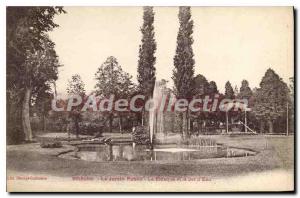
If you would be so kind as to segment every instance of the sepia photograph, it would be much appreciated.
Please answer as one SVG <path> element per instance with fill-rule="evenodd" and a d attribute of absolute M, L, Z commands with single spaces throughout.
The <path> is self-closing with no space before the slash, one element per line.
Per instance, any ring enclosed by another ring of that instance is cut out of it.
<path fill-rule="evenodd" d="M 292 6 L 262 7 L 146 6 L 6 6 L 6 13 L 6 192 L 295 192 L 295 124 L 294 17 L 295 11 Z"/>

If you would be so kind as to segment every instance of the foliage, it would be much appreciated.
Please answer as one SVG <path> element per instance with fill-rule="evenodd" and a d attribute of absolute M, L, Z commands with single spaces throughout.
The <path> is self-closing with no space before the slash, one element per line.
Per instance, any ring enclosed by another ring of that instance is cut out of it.
<path fill-rule="evenodd" d="M 111 56 L 107 58 L 107 59 L 98 69 L 98 70 L 95 75 L 97 82 L 95 86 L 96 92 L 100 97 L 100 99 L 108 98 L 114 95 L 114 100 L 123 99 L 129 99 L 131 95 L 135 92 L 135 87 L 133 83 L 132 82 L 132 76 L 128 74 L 129 73 L 123 71 L 116 58 L 112 56 Z M 108 112 L 107 112 L 109 119 L 109 126 L 110 126 L 109 130 L 112 131 L 112 125 L 114 117 L 114 113 L 113 110 Z M 122 113 L 118 112 L 120 118 L 122 117 Z M 127 113 L 129 112 L 125 112 L 123 113 Z"/>
<path fill-rule="evenodd" d="M 251 88 L 250 89 L 249 84 L 247 80 L 243 80 L 241 84 L 240 91 L 238 95 L 238 98 L 242 99 L 246 99 L 249 100 L 252 96 L 253 94 Z"/>
<path fill-rule="evenodd" d="M 70 112 L 64 111 L 51 111 L 50 110 L 49 115 L 46 120 L 46 125 L 47 131 L 60 132 L 66 132 L 67 130 L 67 125 L 69 122 L 68 113 Z"/>
<path fill-rule="evenodd" d="M 25 136 L 23 132 L 22 126 L 19 124 L 15 124 L 15 125 L 8 123 L 7 128 L 8 129 L 6 129 L 8 133 L 7 136 L 7 142 L 8 146 L 10 144 L 18 144 L 22 142 L 23 142 L 23 141 L 25 137 L 23 136 Z"/>
<path fill-rule="evenodd" d="M 67 92 L 70 95 L 78 95 L 84 98 L 85 94 L 84 84 L 79 74 L 76 74 L 71 77 L 71 80 L 68 81 Z M 79 122 L 80 124 L 81 118 L 81 108 L 83 104 L 83 100 L 81 104 L 77 106 L 72 108 L 73 109 L 69 112 L 69 116 L 73 121 L 75 125 L 76 135 L 77 139 L 79 137 L 80 129 Z"/>
<path fill-rule="evenodd" d="M 194 69 L 195 62 L 193 57 L 194 55 L 192 48 L 193 40 L 192 36 L 193 30 L 193 21 L 191 18 L 191 14 L 190 7 L 180 7 L 178 16 L 180 25 L 179 26 L 179 31 L 177 37 L 177 42 L 176 53 L 174 57 L 174 64 L 175 68 L 173 70 L 173 74 L 172 78 L 174 82 L 174 86 L 175 94 L 178 98 L 185 98 L 189 97 L 192 93 Z"/>
<path fill-rule="evenodd" d="M 138 144 L 150 144 L 150 138 L 149 131 L 148 127 L 144 126 L 138 126 L 134 128 L 136 129 L 132 132 L 132 137 L 134 142 Z"/>
<path fill-rule="evenodd" d="M 199 132 L 203 133 L 203 130 L 206 129 L 210 128 L 210 130 L 215 130 L 219 124 L 219 122 L 223 120 L 222 119 L 223 113 L 218 110 L 220 109 L 216 109 L 216 111 L 205 111 L 203 108 L 204 105 L 200 105 L 201 111 L 193 112 L 191 112 L 191 117 L 192 122 L 191 127 L 191 131 L 199 133 Z M 213 81 L 208 82 L 208 81 L 204 75 L 198 74 L 194 79 L 194 85 L 193 89 L 194 91 L 194 95 L 193 97 L 199 98 L 203 100 L 208 96 L 212 101 L 209 101 L 207 105 L 209 109 L 210 108 L 211 108 L 213 101 L 215 94 L 219 94 L 217 87 L 215 82 Z M 222 95 L 221 98 L 223 97 Z"/>
<path fill-rule="evenodd" d="M 193 89 L 194 95 L 204 96 L 210 92 L 209 89 L 209 84 L 207 80 L 203 75 L 199 74 L 195 77 L 194 78 Z"/>
<path fill-rule="evenodd" d="M 71 80 L 68 80 L 67 91 L 68 94 L 71 95 L 77 95 L 84 96 L 85 94 L 85 89 L 84 87 L 85 85 L 81 78 L 82 77 L 78 74 L 76 74 L 71 77 Z"/>
<path fill-rule="evenodd" d="M 42 148 L 61 148 L 62 147 L 62 143 L 59 141 L 49 142 L 45 142 L 45 141 L 41 143 L 40 146 Z"/>
<path fill-rule="evenodd" d="M 174 65 L 173 74 L 172 78 L 174 82 L 174 92 L 177 98 L 184 99 L 188 99 L 193 95 L 194 73 L 194 66 L 195 62 L 193 57 L 194 55 L 192 47 L 193 41 L 192 35 L 193 31 L 193 21 L 191 18 L 191 11 L 190 7 L 180 7 L 178 16 L 179 20 L 179 29 L 177 37 L 177 43 L 176 52 L 174 58 Z M 179 113 L 180 121 L 179 127 L 183 138 L 189 135 L 189 111 L 186 111 L 185 114 Z"/>
<path fill-rule="evenodd" d="M 225 85 L 225 98 L 229 99 L 233 99 L 234 97 L 234 91 L 230 82 L 228 80 Z"/>
<path fill-rule="evenodd" d="M 115 99 L 126 98 L 130 95 L 132 90 L 134 86 L 131 80 L 132 76 L 122 70 L 121 66 L 118 63 L 116 58 L 112 56 L 111 56 L 107 58 L 107 59 L 98 69 L 98 70 L 95 75 L 95 80 L 96 78 L 97 82 L 95 86 L 96 92 L 99 96 L 103 97 L 109 97 L 113 94 L 115 97 Z"/>
<path fill-rule="evenodd" d="M 59 66 L 57 56 L 54 49 L 54 43 L 47 37 L 47 32 L 59 26 L 52 21 L 55 15 L 65 12 L 62 7 L 40 7 L 7 7 L 7 23 L 6 34 L 7 70 L 7 106 L 8 112 L 7 125 L 18 125 L 22 126 L 22 120 L 27 120 L 23 122 L 23 131 L 28 138 L 28 133 L 31 133 L 29 118 L 29 107 L 30 97 L 34 97 L 35 94 L 39 93 L 41 89 L 57 79 L 57 67 Z M 9 140 L 9 135 L 16 136 L 12 133 L 18 133 L 19 130 L 14 131 L 7 130 Z M 24 123 L 27 123 L 27 127 L 24 127 Z"/>
<path fill-rule="evenodd" d="M 209 87 L 208 92 L 209 90 L 209 95 L 212 96 L 219 93 L 217 86 L 215 82 L 216 81 L 210 81 L 209 83 Z"/>
<path fill-rule="evenodd" d="M 103 128 L 104 126 L 98 123 L 92 122 L 83 122 L 79 124 L 81 134 L 90 135 L 95 135 L 96 133 L 101 134 L 102 134 L 103 130 Z"/>
<path fill-rule="evenodd" d="M 286 111 L 286 107 L 289 100 L 288 95 L 289 97 L 289 91 L 287 86 L 277 74 L 272 69 L 268 69 L 265 74 L 260 83 L 260 87 L 255 94 L 255 103 L 253 109 L 253 111 L 258 119 L 268 121 L 269 123 L 269 132 L 273 132 L 273 122 L 279 117 L 283 115 Z"/>
<path fill-rule="evenodd" d="M 34 99 L 34 105 L 33 107 L 36 113 L 40 116 L 47 116 L 49 111 L 51 110 L 51 101 L 53 98 L 53 93 L 52 93 L 50 88 L 46 86 L 45 86 L 41 91 L 37 93 L 35 98 Z"/>
<path fill-rule="evenodd" d="M 153 7 L 144 7 L 143 24 L 141 28 L 142 36 L 142 43 L 139 47 L 139 51 L 138 70 L 137 78 L 139 85 L 139 91 L 147 97 L 153 96 L 152 95 L 156 79 L 155 74 L 156 70 L 154 66 L 156 61 L 156 57 L 154 56 L 156 49 L 156 43 L 154 37 L 155 33 L 154 32 L 154 25 L 153 27 L 154 20 L 154 16 Z"/>
<path fill-rule="evenodd" d="M 294 77 L 292 77 L 288 80 L 290 80 L 289 91 L 290 89 L 290 98 L 289 113 L 289 117 L 290 123 L 289 127 L 291 132 L 294 132 L 295 128 L 294 130 L 294 124 L 295 116 L 294 118 L 295 104 L 295 100 L 294 102 L 295 98 L 294 91 L 295 91 L 294 84 Z"/>
<path fill-rule="evenodd" d="M 54 44 L 48 37 L 46 33 L 59 26 L 53 22 L 54 15 L 62 13 L 65 11 L 60 7 L 7 7 L 7 78 L 8 88 L 13 89 L 23 88 L 28 78 L 38 76 L 42 64 L 38 64 L 36 57 L 41 57 L 47 55 L 53 59 L 50 60 L 55 61 L 56 55 L 54 49 Z M 32 61 L 36 63 L 32 66 L 35 68 L 31 68 L 29 64 Z M 43 60 L 46 61 L 47 57 Z M 43 68 L 42 71 L 46 71 Z M 32 74 L 27 76 L 26 74 Z M 51 65 L 50 63 L 47 68 Z"/>

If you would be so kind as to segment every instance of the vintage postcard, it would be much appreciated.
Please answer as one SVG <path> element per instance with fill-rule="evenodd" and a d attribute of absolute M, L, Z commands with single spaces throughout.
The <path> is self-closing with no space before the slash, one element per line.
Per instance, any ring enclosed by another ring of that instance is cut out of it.
<path fill-rule="evenodd" d="M 33 7 L 7 6 L 6 11 L 6 139 L 7 192 L 238 192 L 269 191 L 294 191 L 294 136 L 295 132 L 294 97 L 294 13 L 293 7 L 130 7 Z"/>

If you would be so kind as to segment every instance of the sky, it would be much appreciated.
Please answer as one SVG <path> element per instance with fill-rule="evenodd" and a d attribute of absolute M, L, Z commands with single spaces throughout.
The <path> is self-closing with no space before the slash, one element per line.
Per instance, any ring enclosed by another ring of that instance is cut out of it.
<path fill-rule="evenodd" d="M 257 87 L 268 67 L 274 69 L 284 81 L 288 83 L 288 78 L 293 76 L 293 12 L 292 7 L 192 7 L 192 18 L 194 22 L 194 29 L 193 36 L 194 40 L 193 47 L 195 63 L 195 75 L 202 74 L 210 81 L 215 81 L 220 92 L 224 92 L 225 83 L 229 80 L 233 87 L 240 86 L 243 79 L 248 80 L 251 88 Z M 94 76 L 99 66 L 105 61 L 108 56 L 115 56 L 124 70 L 133 76 L 133 81 L 136 82 L 139 45 L 141 44 L 141 31 L 143 11 L 142 7 L 64 7 L 68 14 L 62 14 L 55 17 L 55 22 L 61 26 L 49 33 L 50 37 L 56 44 L 56 49 L 60 62 L 64 66 L 59 69 L 59 78 L 57 82 L 57 91 L 62 94 L 66 93 L 67 81 L 75 74 L 80 74 L 85 84 L 85 89 L 89 92 L 93 90 L 96 82 Z M 176 47 L 176 39 L 179 25 L 178 16 L 178 7 L 154 7 L 155 17 L 154 26 L 157 45 L 156 58 L 156 78 L 169 80 L 168 86 L 173 87 L 172 79 L 173 59 Z"/>

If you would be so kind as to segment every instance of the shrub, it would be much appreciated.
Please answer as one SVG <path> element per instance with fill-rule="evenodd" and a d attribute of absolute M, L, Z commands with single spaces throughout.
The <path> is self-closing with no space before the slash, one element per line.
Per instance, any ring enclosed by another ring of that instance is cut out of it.
<path fill-rule="evenodd" d="M 24 132 L 23 134 L 22 126 L 17 124 L 8 124 L 7 127 L 7 144 L 18 144 L 22 143 L 25 137 Z"/>
<path fill-rule="evenodd" d="M 132 135 L 133 141 L 138 144 L 150 144 L 150 137 L 148 127 L 144 126 L 138 126 L 133 130 Z"/>
<path fill-rule="evenodd" d="M 62 143 L 58 141 L 53 141 L 55 142 L 43 142 L 40 144 L 41 148 L 61 148 L 62 147 Z"/>
<path fill-rule="evenodd" d="M 80 124 L 79 122 L 80 134 L 89 135 L 93 135 L 97 133 L 102 133 L 103 127 L 103 125 L 94 123 L 85 122 L 81 122 Z"/>

